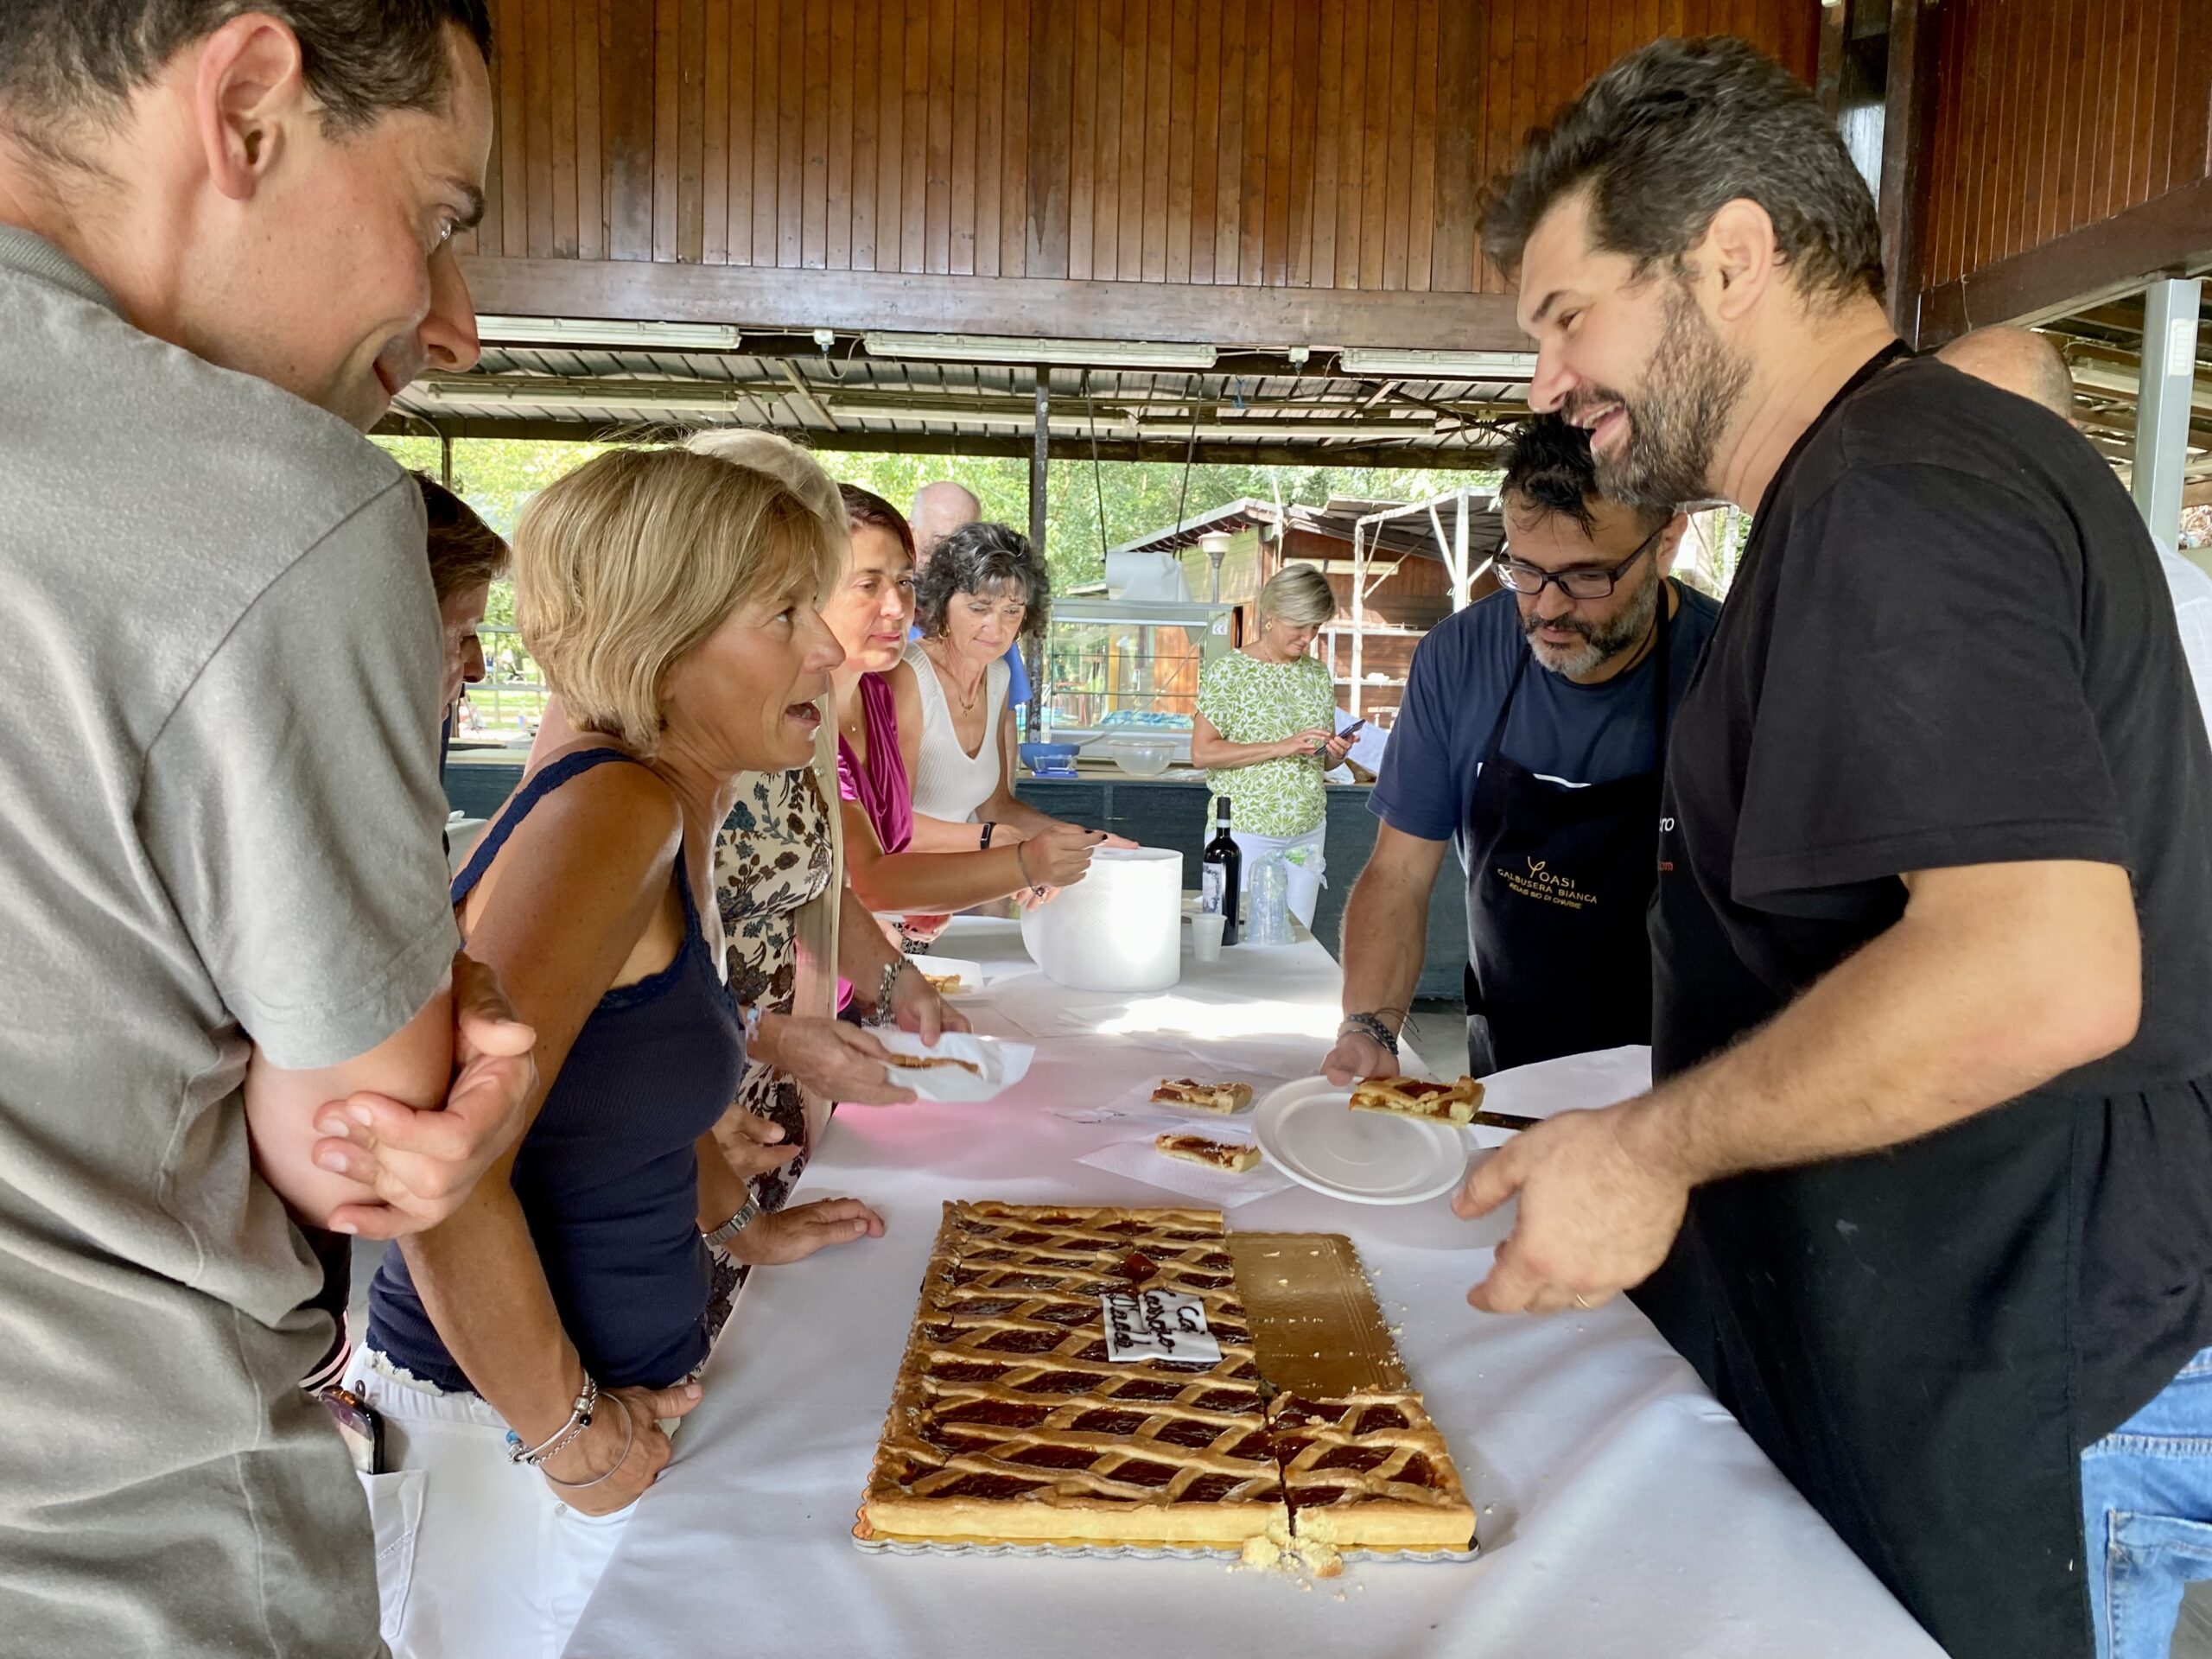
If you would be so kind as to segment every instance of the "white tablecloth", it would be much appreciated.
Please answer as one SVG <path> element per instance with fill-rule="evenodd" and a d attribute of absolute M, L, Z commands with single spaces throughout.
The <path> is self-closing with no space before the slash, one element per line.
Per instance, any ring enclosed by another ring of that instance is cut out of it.
<path fill-rule="evenodd" d="M 1221 1659 L 1248 1654 L 1646 1659 L 1690 1655 L 1798 1659 L 1941 1659 L 1940 1652 L 1627 1304 L 1547 1319 L 1485 1317 L 1462 1300 L 1485 1269 L 1499 1228 L 1460 1224 L 1443 1201 L 1396 1209 L 1353 1205 L 1296 1188 L 1234 1211 L 1236 1228 L 1344 1232 L 1354 1238 L 1415 1381 L 1447 1439 L 1479 1517 L 1482 1554 L 1472 1565 L 1360 1564 L 1318 1584 L 1198 1561 L 898 1559 L 863 1554 L 849 1537 L 944 1198 L 1173 1203 L 1176 1195 L 1076 1161 L 1130 1128 L 1127 1119 L 1083 1123 L 1039 1108 L 1112 1099 L 1141 1078 L 1197 1070 L 1267 1078 L 1311 1074 L 1336 1027 L 1336 969 L 1309 941 L 1267 950 L 1237 948 L 1160 996 L 1133 999 L 1065 992 L 1033 972 L 1001 979 L 970 1002 L 980 1029 L 1040 1039 L 1035 1065 L 1010 1095 L 991 1104 L 840 1109 L 801 1196 L 859 1195 L 884 1211 L 887 1236 L 754 1274 L 704 1377 L 708 1395 L 677 1437 L 675 1459 L 644 1499 L 568 1650 L 572 1659 L 931 1659 L 1096 1655 L 1122 1659 Z M 1013 924 L 960 921 L 943 948 L 995 969 L 1026 962 Z"/>

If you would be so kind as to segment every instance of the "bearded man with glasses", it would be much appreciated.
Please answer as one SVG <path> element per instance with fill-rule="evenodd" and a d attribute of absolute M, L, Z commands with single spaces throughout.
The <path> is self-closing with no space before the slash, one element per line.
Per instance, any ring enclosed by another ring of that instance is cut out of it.
<path fill-rule="evenodd" d="M 1650 1040 L 1650 961 L 1644 913 L 1654 886 L 1666 724 L 1720 614 L 1717 603 L 1665 578 L 1686 524 L 1679 512 L 1619 505 L 1599 496 L 1586 433 L 1550 415 L 1522 426 L 1510 446 L 1500 498 L 1508 537 L 1493 566 L 1503 589 L 1444 620 L 1420 645 L 1370 806 L 1381 820 L 1374 851 L 1346 905 L 1342 942 L 1344 1022 L 1323 1069 L 1337 1083 L 1397 1073 L 1396 1036 L 1425 962 L 1428 905 L 1447 843 L 1456 848 L 1466 879 L 1468 1069 L 1476 1076 L 1560 1055 Z"/>

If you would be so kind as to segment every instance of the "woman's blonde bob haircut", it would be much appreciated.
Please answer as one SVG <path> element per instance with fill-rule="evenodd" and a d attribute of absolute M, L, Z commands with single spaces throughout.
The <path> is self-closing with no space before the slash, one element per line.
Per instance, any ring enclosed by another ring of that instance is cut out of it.
<path fill-rule="evenodd" d="M 744 606 L 785 599 L 814 605 L 835 580 L 846 553 L 844 516 L 836 487 L 810 457 L 782 440 L 768 439 L 758 465 L 712 457 L 688 448 L 619 448 L 602 453 L 541 492 L 523 512 L 513 537 L 516 618 L 521 638 L 576 728 L 613 736 L 640 757 L 654 753 L 665 726 L 662 690 L 671 668 Z"/>
<path fill-rule="evenodd" d="M 1294 626 L 1320 626 L 1329 622 L 1336 612 L 1336 599 L 1325 576 L 1319 569 L 1306 563 L 1287 564 L 1263 585 L 1256 599 L 1262 618 L 1273 618 Z"/>

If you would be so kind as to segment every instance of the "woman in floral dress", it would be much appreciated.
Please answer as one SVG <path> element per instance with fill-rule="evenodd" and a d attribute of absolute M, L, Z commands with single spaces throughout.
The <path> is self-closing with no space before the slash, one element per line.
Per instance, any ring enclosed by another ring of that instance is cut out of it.
<path fill-rule="evenodd" d="M 1200 675 L 1192 744 L 1192 760 L 1207 769 L 1210 791 L 1231 804 L 1231 833 L 1242 853 L 1245 883 L 1259 858 L 1268 852 L 1281 853 L 1291 869 L 1287 907 L 1310 927 L 1325 874 L 1325 796 L 1322 773 L 1342 760 L 1350 741 L 1336 736 L 1334 688 L 1329 669 L 1308 651 L 1320 627 L 1334 613 L 1335 599 L 1322 572 L 1307 564 L 1287 564 L 1264 585 L 1258 597 L 1259 630 L 1239 651 L 1214 658 Z"/>

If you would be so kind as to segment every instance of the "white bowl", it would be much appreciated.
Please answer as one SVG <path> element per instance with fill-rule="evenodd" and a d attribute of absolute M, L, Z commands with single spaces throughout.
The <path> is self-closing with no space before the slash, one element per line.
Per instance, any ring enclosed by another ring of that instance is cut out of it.
<path fill-rule="evenodd" d="M 1109 744 L 1109 752 L 1120 769 L 1128 775 L 1147 778 L 1160 776 L 1167 770 L 1173 759 L 1174 745 L 1171 741 L 1119 739 Z"/>
<path fill-rule="evenodd" d="M 1046 976 L 1063 987 L 1075 990 L 1131 993 L 1162 990 L 1176 983 L 1180 975 L 1183 855 L 1168 849 L 1101 849 L 1094 854 L 1085 878 L 1056 893 L 1049 902 L 1023 912 L 1020 927 L 1025 948 Z"/>

